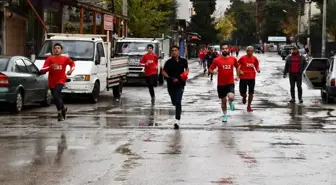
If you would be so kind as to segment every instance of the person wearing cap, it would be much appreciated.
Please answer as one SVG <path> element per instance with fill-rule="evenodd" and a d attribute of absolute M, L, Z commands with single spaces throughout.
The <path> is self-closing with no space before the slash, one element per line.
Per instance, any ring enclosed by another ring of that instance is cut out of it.
<path fill-rule="evenodd" d="M 179 125 L 181 117 L 182 107 L 181 103 L 185 85 L 186 85 L 186 81 L 188 78 L 189 69 L 188 66 L 188 62 L 186 59 L 179 56 L 179 47 L 177 46 L 172 46 L 171 49 L 172 56 L 165 64 L 162 73 L 165 78 L 167 81 L 167 86 L 169 95 L 172 103 L 174 107 L 175 105 L 175 118 L 176 120 L 174 124 L 174 129 L 179 129 Z"/>
<path fill-rule="evenodd" d="M 284 70 L 283 76 L 285 79 L 288 73 L 289 75 L 290 88 L 291 98 L 290 103 L 295 103 L 295 85 L 297 85 L 299 102 L 303 104 L 302 95 L 302 74 L 307 64 L 305 57 L 301 56 L 298 50 L 298 46 L 293 46 L 292 53 L 286 58 L 286 62 Z"/>

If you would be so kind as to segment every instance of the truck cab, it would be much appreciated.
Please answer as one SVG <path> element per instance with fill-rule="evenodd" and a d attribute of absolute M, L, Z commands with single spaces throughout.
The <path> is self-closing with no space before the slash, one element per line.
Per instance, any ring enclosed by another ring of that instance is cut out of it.
<path fill-rule="evenodd" d="M 40 69 L 42 68 L 46 59 L 52 55 L 53 45 L 56 43 L 60 43 L 63 47 L 62 54 L 71 58 L 75 62 L 76 66 L 74 71 L 71 76 L 67 76 L 66 83 L 62 92 L 64 94 L 88 95 L 89 99 L 94 103 L 98 102 L 99 94 L 107 89 L 112 88 L 114 97 L 120 97 L 122 90 L 122 85 L 126 80 L 126 76 L 128 72 L 128 59 L 127 57 L 116 59 L 112 61 L 110 57 L 110 43 L 103 40 L 104 35 L 65 34 L 54 34 L 51 37 L 46 39 L 42 48 L 34 63 Z M 71 69 L 68 65 L 66 70 Z"/>
<path fill-rule="evenodd" d="M 116 41 L 115 53 L 114 56 L 116 57 L 129 56 L 128 66 L 129 64 L 129 72 L 127 76 L 129 82 L 144 82 L 144 67 L 140 65 L 140 61 L 143 56 L 147 53 L 147 45 L 150 44 L 154 45 L 153 52 L 159 57 L 158 76 L 158 80 L 159 84 L 164 84 L 164 79 L 161 73 L 164 65 L 165 61 L 168 60 L 168 56 L 165 56 L 164 49 L 165 43 L 168 43 L 164 39 L 146 38 L 123 38 Z"/>
<path fill-rule="evenodd" d="M 336 95 L 336 57 L 334 56 L 328 59 L 326 58 L 312 58 L 309 62 L 303 74 L 303 79 L 304 81 L 310 89 L 314 89 L 322 91 L 321 92 L 321 97 L 324 102 L 328 103 L 332 101 Z"/>

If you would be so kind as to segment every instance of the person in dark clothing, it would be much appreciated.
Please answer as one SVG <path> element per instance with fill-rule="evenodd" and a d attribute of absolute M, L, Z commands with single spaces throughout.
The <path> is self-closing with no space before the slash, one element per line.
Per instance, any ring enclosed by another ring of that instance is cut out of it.
<path fill-rule="evenodd" d="M 168 92 L 170 96 L 172 104 L 175 106 L 175 117 L 176 121 L 174 125 L 174 129 L 179 129 L 179 124 L 181 117 L 182 107 L 181 105 L 184 88 L 186 84 L 186 78 L 189 71 L 188 65 L 188 61 L 184 58 L 179 57 L 179 47 L 177 46 L 172 46 L 171 53 L 172 53 L 172 57 L 168 60 L 166 62 L 163 69 L 162 73 L 165 78 L 166 78 L 167 84 Z"/>
<path fill-rule="evenodd" d="M 303 104 L 302 95 L 302 74 L 307 64 L 305 57 L 301 56 L 298 50 L 298 46 L 294 46 L 292 50 L 292 54 L 287 57 L 286 60 L 283 77 L 286 78 L 288 72 L 289 73 L 290 89 L 291 94 L 291 98 L 290 102 L 293 103 L 295 102 L 295 83 L 296 85 L 298 90 L 298 94 L 299 102 Z"/>
<path fill-rule="evenodd" d="M 217 56 L 212 50 L 208 50 L 210 51 L 208 52 L 206 58 L 207 66 L 208 70 L 211 65 L 213 61 Z M 210 80 L 212 81 L 213 79 L 213 74 L 209 72 L 208 71 L 208 76 L 210 76 Z"/>

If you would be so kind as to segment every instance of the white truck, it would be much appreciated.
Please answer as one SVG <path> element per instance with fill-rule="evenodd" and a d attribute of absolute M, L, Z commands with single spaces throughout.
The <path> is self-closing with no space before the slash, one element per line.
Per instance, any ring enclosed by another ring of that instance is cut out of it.
<path fill-rule="evenodd" d="M 111 58 L 111 44 L 107 35 L 72 34 L 48 33 L 42 48 L 34 63 L 40 69 L 42 68 L 46 58 L 52 54 L 53 45 L 58 42 L 63 46 L 63 50 L 62 54 L 70 57 L 75 62 L 76 67 L 71 76 L 68 76 L 64 89 L 62 90 L 62 94 L 88 95 L 89 98 L 92 103 L 98 103 L 98 98 L 100 93 L 106 90 L 112 89 L 114 98 L 120 98 L 122 91 L 123 83 L 127 81 L 127 75 L 129 71 L 128 66 L 128 57 Z M 66 70 L 69 70 L 69 65 Z"/>
<path fill-rule="evenodd" d="M 147 45 L 151 43 L 154 47 L 154 53 L 156 53 L 159 58 L 158 75 L 158 80 L 159 84 L 164 84 L 164 79 L 161 72 L 165 63 L 169 57 L 170 43 L 170 39 L 165 39 L 164 36 L 161 38 L 122 38 L 117 40 L 115 48 L 114 55 L 116 58 L 125 56 L 129 56 L 129 72 L 127 78 L 129 82 L 144 82 L 144 67 L 140 65 L 140 61 L 143 55 L 147 53 Z"/>

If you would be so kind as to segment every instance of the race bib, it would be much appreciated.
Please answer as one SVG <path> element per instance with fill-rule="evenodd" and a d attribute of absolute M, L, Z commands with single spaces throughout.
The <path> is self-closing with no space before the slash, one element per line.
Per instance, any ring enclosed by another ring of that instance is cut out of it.
<path fill-rule="evenodd" d="M 56 65 L 54 68 L 54 70 L 62 70 L 62 65 Z"/>
<path fill-rule="evenodd" d="M 224 65 L 222 66 L 224 70 L 230 70 L 231 69 L 231 65 Z"/>
<path fill-rule="evenodd" d="M 254 67 L 254 64 L 248 63 L 245 65 L 248 67 Z"/>

